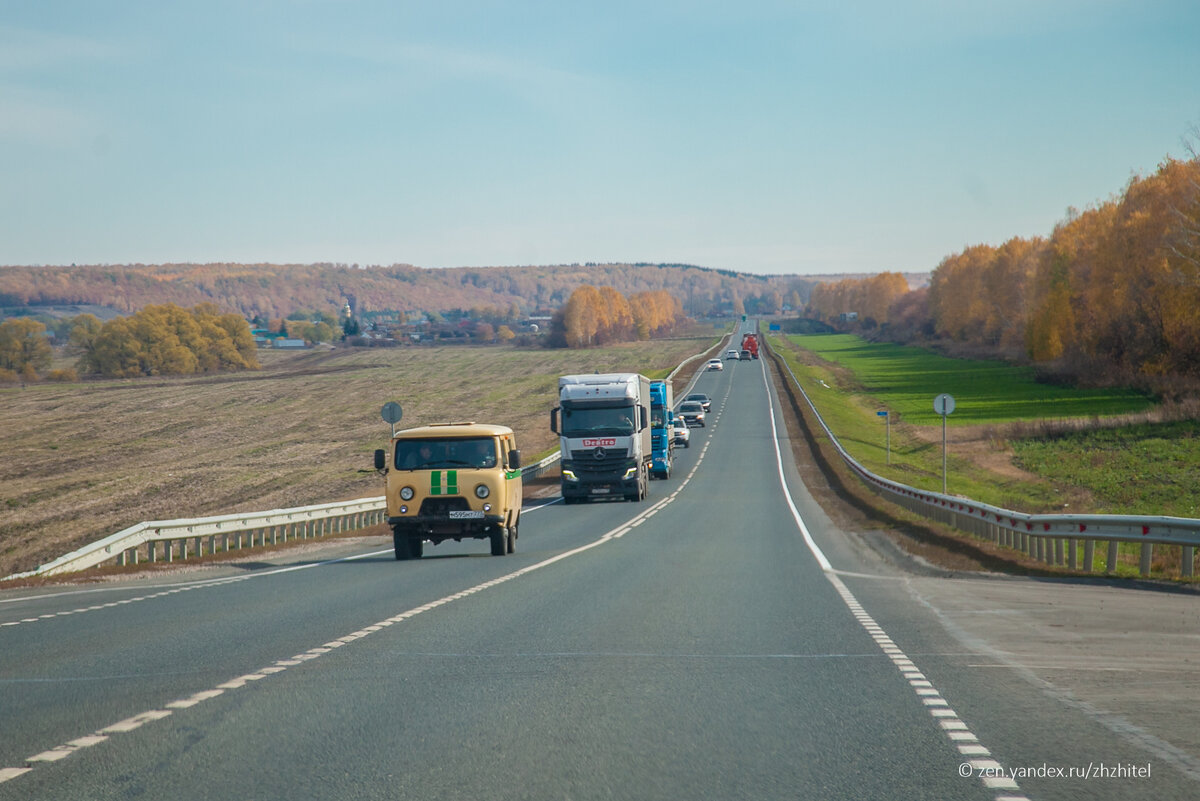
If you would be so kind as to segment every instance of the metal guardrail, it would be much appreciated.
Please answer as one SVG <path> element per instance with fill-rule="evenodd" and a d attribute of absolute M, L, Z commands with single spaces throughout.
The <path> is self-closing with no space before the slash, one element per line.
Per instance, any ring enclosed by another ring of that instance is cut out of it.
<path fill-rule="evenodd" d="M 3 577 L 2 581 L 80 571 L 114 560 L 117 565 L 138 564 L 144 551 L 147 562 L 172 561 L 224 551 L 311 538 L 362 528 L 386 522 L 386 498 L 379 496 L 348 501 L 268 511 L 199 518 L 141 522 L 44 564 L 33 570 Z M 561 453 L 556 451 L 537 463 L 521 468 L 522 478 L 537 478 L 551 470 L 561 459 Z M 684 365 L 704 355 L 705 351 L 680 363 L 670 375 L 674 376 Z"/>
<path fill-rule="evenodd" d="M 372 526 L 386 521 L 386 497 L 379 496 L 348 501 L 268 511 L 189 519 L 141 522 L 40 566 L 34 570 L 7 576 L 5 580 L 80 571 L 114 559 L 117 565 L 137 564 L 144 549 L 148 562 L 169 561 L 259 545 L 286 543 L 290 540 L 314 538 Z M 556 452 L 537 463 L 521 468 L 522 479 L 544 475 L 560 458 L 560 453 Z"/>
<path fill-rule="evenodd" d="M 1139 544 L 1141 548 L 1139 569 L 1142 575 L 1150 576 L 1153 544 L 1182 546 L 1180 576 L 1194 576 L 1195 547 L 1200 544 L 1200 519 L 1156 516 L 1058 514 L 1029 514 L 1005 509 L 966 498 L 913 488 L 874 474 L 851 456 L 839 442 L 786 361 L 778 358 L 842 459 L 861 481 L 874 491 L 886 495 L 908 510 L 1003 546 L 1021 551 L 1045 563 L 1093 572 L 1096 542 L 1107 542 L 1106 569 L 1111 573 L 1118 560 L 1117 545 L 1122 542 Z M 1079 552 L 1081 541 L 1083 553 L 1080 565 Z"/>

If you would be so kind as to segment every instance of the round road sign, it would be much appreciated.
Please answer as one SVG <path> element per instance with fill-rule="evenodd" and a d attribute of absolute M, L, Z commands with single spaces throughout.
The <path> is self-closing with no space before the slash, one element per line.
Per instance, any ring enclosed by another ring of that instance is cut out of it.
<path fill-rule="evenodd" d="M 402 418 L 402 409 L 399 403 L 395 402 L 388 402 L 383 406 L 381 411 L 382 419 L 386 422 L 393 425 L 399 422 Z"/>
<path fill-rule="evenodd" d="M 947 415 L 952 414 L 956 406 L 954 398 L 951 395 L 942 393 L 934 399 L 934 411 L 940 415 Z"/>

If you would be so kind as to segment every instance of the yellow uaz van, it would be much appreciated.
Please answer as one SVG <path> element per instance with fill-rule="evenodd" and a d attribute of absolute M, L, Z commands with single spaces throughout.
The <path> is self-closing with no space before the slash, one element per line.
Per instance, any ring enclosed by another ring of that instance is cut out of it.
<path fill-rule="evenodd" d="M 375 469 L 385 471 L 388 522 L 392 529 L 396 560 L 421 557 L 426 540 L 436 545 L 448 539 L 489 539 L 493 556 L 514 552 L 522 505 L 522 483 L 519 454 L 512 429 L 503 426 L 460 422 L 425 426 L 397 432 L 391 442 L 390 469 L 388 456 L 382 449 L 375 452 Z"/>

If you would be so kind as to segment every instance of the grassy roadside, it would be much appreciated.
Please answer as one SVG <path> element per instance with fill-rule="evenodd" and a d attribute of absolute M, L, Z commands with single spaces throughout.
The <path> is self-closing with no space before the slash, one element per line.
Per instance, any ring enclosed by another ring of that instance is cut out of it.
<path fill-rule="evenodd" d="M 933 409 L 933 397 L 946 392 L 957 400 L 956 408 L 947 421 L 949 427 L 1005 423 L 1022 420 L 1097 418 L 1143 412 L 1154 405 L 1154 398 L 1134 390 L 1117 388 L 1082 389 L 1039 383 L 1032 368 L 999 361 L 949 358 L 920 348 L 886 343 L 873 343 L 849 334 L 787 336 L 788 342 L 850 372 L 838 376 L 839 389 L 867 398 L 906 422 L 920 426 L 941 425 L 941 418 Z"/>
<path fill-rule="evenodd" d="M 556 444 L 548 424 L 560 374 L 583 372 L 669 372 L 679 361 L 716 346 L 719 331 L 695 336 L 577 351 L 460 346 L 263 353 L 261 371 L 197 377 L 129 379 L 31 385 L 0 389 L 0 435 L 5 443 L 5 459 L 0 464 L 0 576 L 22 571 L 138 522 L 305 505 L 382 494 L 381 481 L 372 468 L 372 451 L 386 442 L 390 429 L 378 416 L 383 403 L 395 399 L 404 409 L 403 427 L 455 420 L 498 422 L 513 427 L 527 460 L 552 451 Z"/>
<path fill-rule="evenodd" d="M 917 426 L 893 412 L 890 434 L 890 464 L 886 423 L 876 412 L 888 408 L 870 393 L 856 389 L 858 377 L 842 366 L 829 363 L 808 353 L 792 338 L 770 337 L 770 344 L 787 362 L 826 423 L 849 454 L 875 474 L 922 489 L 941 492 L 942 488 L 942 459 L 940 417 L 936 430 L 919 431 Z M 1045 512 L 1062 509 L 1072 495 L 1069 490 L 1033 476 L 993 469 L 955 448 L 953 443 L 948 447 L 946 485 L 949 493 L 973 498 L 993 505 L 1025 511 Z"/>
<path fill-rule="evenodd" d="M 1193 420 L 1056 432 L 1053 436 L 1011 440 L 997 433 L 1005 420 L 1026 418 L 1030 396 L 1039 391 L 988 363 L 981 369 L 1000 379 L 988 384 L 963 360 L 941 360 L 954 363 L 960 375 L 977 376 L 963 386 L 990 399 L 991 417 L 976 412 L 974 425 L 948 428 L 947 488 L 950 493 L 1025 512 L 1042 513 L 1054 511 L 1194 516 L 1200 489 L 1200 424 Z M 811 338 L 771 338 L 772 347 L 786 360 L 827 423 L 849 453 L 874 473 L 916 487 L 941 492 L 941 419 L 932 414 L 938 425 L 914 425 L 907 416 L 892 426 L 891 465 L 887 460 L 884 425 L 875 412 L 887 407 L 867 386 L 878 388 L 887 397 L 895 385 L 882 380 L 881 369 L 851 370 L 883 357 L 866 353 L 874 346 L 859 340 L 853 357 L 833 363 L 804 348 Z M 1052 409 L 1076 408 L 1094 420 L 1102 409 L 1114 415 L 1145 412 L 1146 399 L 1135 393 L 1117 391 L 1107 398 L 1097 392 L 1083 392 L 1074 399 L 1064 388 L 1048 388 L 1060 398 Z M 901 382 L 907 394 L 928 402 L 945 383 L 946 364 L 932 364 L 942 357 L 925 354 L 923 380 L 907 373 Z M 1178 576 L 1180 548 L 1156 546 L 1153 570 Z M 1122 543 L 1114 572 L 1120 575 L 1137 575 L 1138 545 Z M 822 356 L 846 351 L 845 343 L 822 348 Z M 1104 553 L 1097 553 L 1098 569 L 1106 569 Z M 1037 427 L 1014 426 L 1008 431 L 1037 431 Z M 1012 393 L 1013 404 L 1005 403 L 1005 391 Z M 880 355 L 891 351 L 893 346 L 880 346 Z M 916 365 L 908 354 L 908 370 Z"/>

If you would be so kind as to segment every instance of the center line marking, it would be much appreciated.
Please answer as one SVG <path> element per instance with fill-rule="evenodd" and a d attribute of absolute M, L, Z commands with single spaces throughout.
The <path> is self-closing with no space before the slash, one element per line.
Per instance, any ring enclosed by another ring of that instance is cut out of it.
<path fill-rule="evenodd" d="M 130 732 L 147 723 L 170 716 L 174 710 L 188 709 L 231 690 L 243 688 L 250 683 L 265 679 L 370 635 L 425 612 L 515 579 L 620 538 L 654 514 L 672 503 L 700 466 L 708 447 L 706 443 L 690 473 L 672 493 L 635 516 L 591 542 L 534 564 L 401 613 L 288 659 L 279 660 L 257 671 L 228 680 L 209 690 L 167 703 L 164 709 L 150 710 L 103 728 L 94 734 L 78 738 L 66 744 L 25 759 L 25 768 L 0 768 L 0 783 L 22 776 L 37 765 L 62 759 L 80 749 L 109 740 L 107 735 Z M 201 582 L 184 588 L 211 586 L 268 575 L 272 575 L 390 553 L 391 549 L 339 559 L 273 570 L 266 573 Z M 97 606 L 97 609 L 148 599 L 181 591 L 175 589 L 167 591 Z"/>

